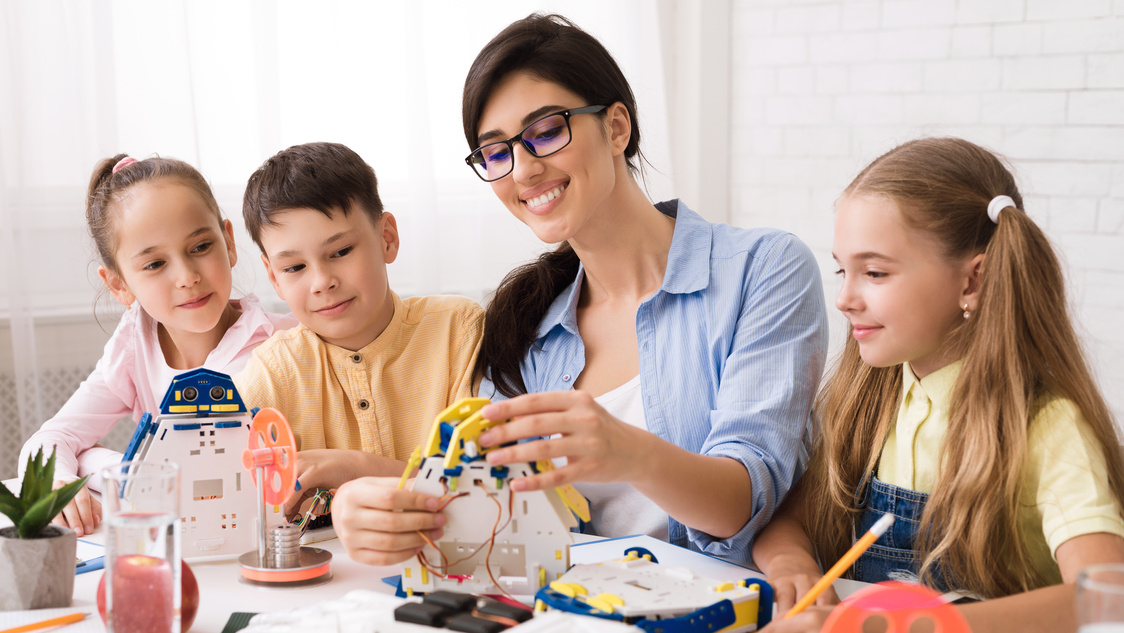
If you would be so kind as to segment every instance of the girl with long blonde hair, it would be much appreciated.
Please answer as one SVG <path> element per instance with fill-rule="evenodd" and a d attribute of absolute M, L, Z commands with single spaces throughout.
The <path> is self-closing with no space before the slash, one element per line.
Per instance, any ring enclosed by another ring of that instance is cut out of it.
<path fill-rule="evenodd" d="M 1124 562 L 1124 473 L 1115 423 L 1089 369 L 1068 313 L 1063 272 L 1046 236 L 1025 211 L 1012 174 L 994 154 L 963 139 L 935 138 L 910 141 L 881 156 L 859 174 L 837 202 L 833 251 L 843 283 L 835 303 L 850 323 L 848 340 L 816 403 L 821 435 L 811 466 L 782 512 L 755 542 L 754 560 L 777 586 L 778 605 L 784 613 L 883 513 L 895 514 L 895 525 L 856 562 L 850 573 L 855 580 L 913 579 L 943 591 L 954 590 L 987 600 L 960 607 L 974 631 L 1056 631 L 1076 628 L 1073 582 L 1080 568 L 1096 562 Z M 776 623 L 770 631 L 819 630 L 829 609 L 822 607 Z M 818 603 L 827 606 L 838 599 L 829 591 Z"/>

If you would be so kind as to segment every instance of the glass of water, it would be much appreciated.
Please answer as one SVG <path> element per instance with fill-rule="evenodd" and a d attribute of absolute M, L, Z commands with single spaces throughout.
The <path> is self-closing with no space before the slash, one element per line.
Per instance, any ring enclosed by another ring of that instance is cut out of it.
<path fill-rule="evenodd" d="M 110 633 L 180 633 L 181 573 L 179 470 L 177 464 L 133 461 L 104 469 L 102 501 L 106 530 L 106 627 Z"/>
<path fill-rule="evenodd" d="M 1089 566 L 1081 570 L 1077 579 L 1077 609 L 1079 625 L 1079 633 L 1124 633 L 1124 564 L 1099 564 Z"/>

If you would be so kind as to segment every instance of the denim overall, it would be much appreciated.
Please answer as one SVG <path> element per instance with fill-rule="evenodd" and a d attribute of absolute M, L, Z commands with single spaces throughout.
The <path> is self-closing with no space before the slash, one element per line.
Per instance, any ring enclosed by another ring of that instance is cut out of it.
<path fill-rule="evenodd" d="M 851 577 L 856 580 L 873 583 L 889 580 L 903 580 L 916 582 L 921 562 L 914 547 L 920 519 L 929 495 L 885 483 L 872 476 L 869 485 L 863 490 L 856 491 L 856 498 L 861 498 L 860 505 L 863 509 L 856 527 L 856 535 L 864 534 L 886 513 L 894 515 L 894 523 L 853 565 Z M 934 589 L 943 592 L 951 590 L 939 584 Z"/>

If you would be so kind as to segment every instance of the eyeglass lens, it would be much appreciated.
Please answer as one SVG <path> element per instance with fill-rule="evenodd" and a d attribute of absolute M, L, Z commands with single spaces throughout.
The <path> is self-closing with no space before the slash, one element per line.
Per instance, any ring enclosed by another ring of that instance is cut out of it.
<path fill-rule="evenodd" d="M 566 117 L 560 113 L 539 119 L 526 128 L 520 135 L 520 139 L 525 148 L 536 156 L 543 157 L 558 151 L 570 142 L 570 131 Z M 472 164 L 481 175 L 489 181 L 502 178 L 512 171 L 513 165 L 512 147 L 505 140 L 483 146 L 473 153 Z"/>

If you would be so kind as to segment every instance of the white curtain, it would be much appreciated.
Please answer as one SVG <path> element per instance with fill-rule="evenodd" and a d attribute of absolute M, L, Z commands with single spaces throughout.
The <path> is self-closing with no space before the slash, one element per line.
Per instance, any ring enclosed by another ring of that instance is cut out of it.
<path fill-rule="evenodd" d="M 84 199 L 90 171 L 98 160 L 122 151 L 139 158 L 158 154 L 182 159 L 200 168 L 239 235 L 235 294 L 255 292 L 269 308 L 284 309 L 264 276 L 257 249 L 241 229 L 241 197 L 246 178 L 265 158 L 292 144 L 332 140 L 352 147 L 376 169 L 385 206 L 397 216 L 403 243 L 398 261 L 390 267 L 391 285 L 401 294 L 457 293 L 483 300 L 505 273 L 544 248 L 464 165 L 466 150 L 460 123 L 460 95 L 466 71 L 479 48 L 511 21 L 536 10 L 562 12 L 601 40 L 617 58 L 638 95 L 645 151 L 655 168 L 646 184 L 653 199 L 669 197 L 670 170 L 661 26 L 667 30 L 668 0 L 467 3 L 458 1 L 332 2 L 94 0 L 14 0 L 0 3 L 0 263 L 0 326 L 6 320 L 10 334 L 0 345 L 1 400 L 9 401 L 0 429 L 14 449 L 58 407 L 44 402 L 43 367 L 66 362 L 65 342 L 42 335 L 43 325 L 98 319 L 112 329 L 117 307 L 105 300 L 94 303 L 99 290 L 94 252 L 85 230 Z M 0 460 L 0 474 L 10 476 L 9 465 Z"/>

